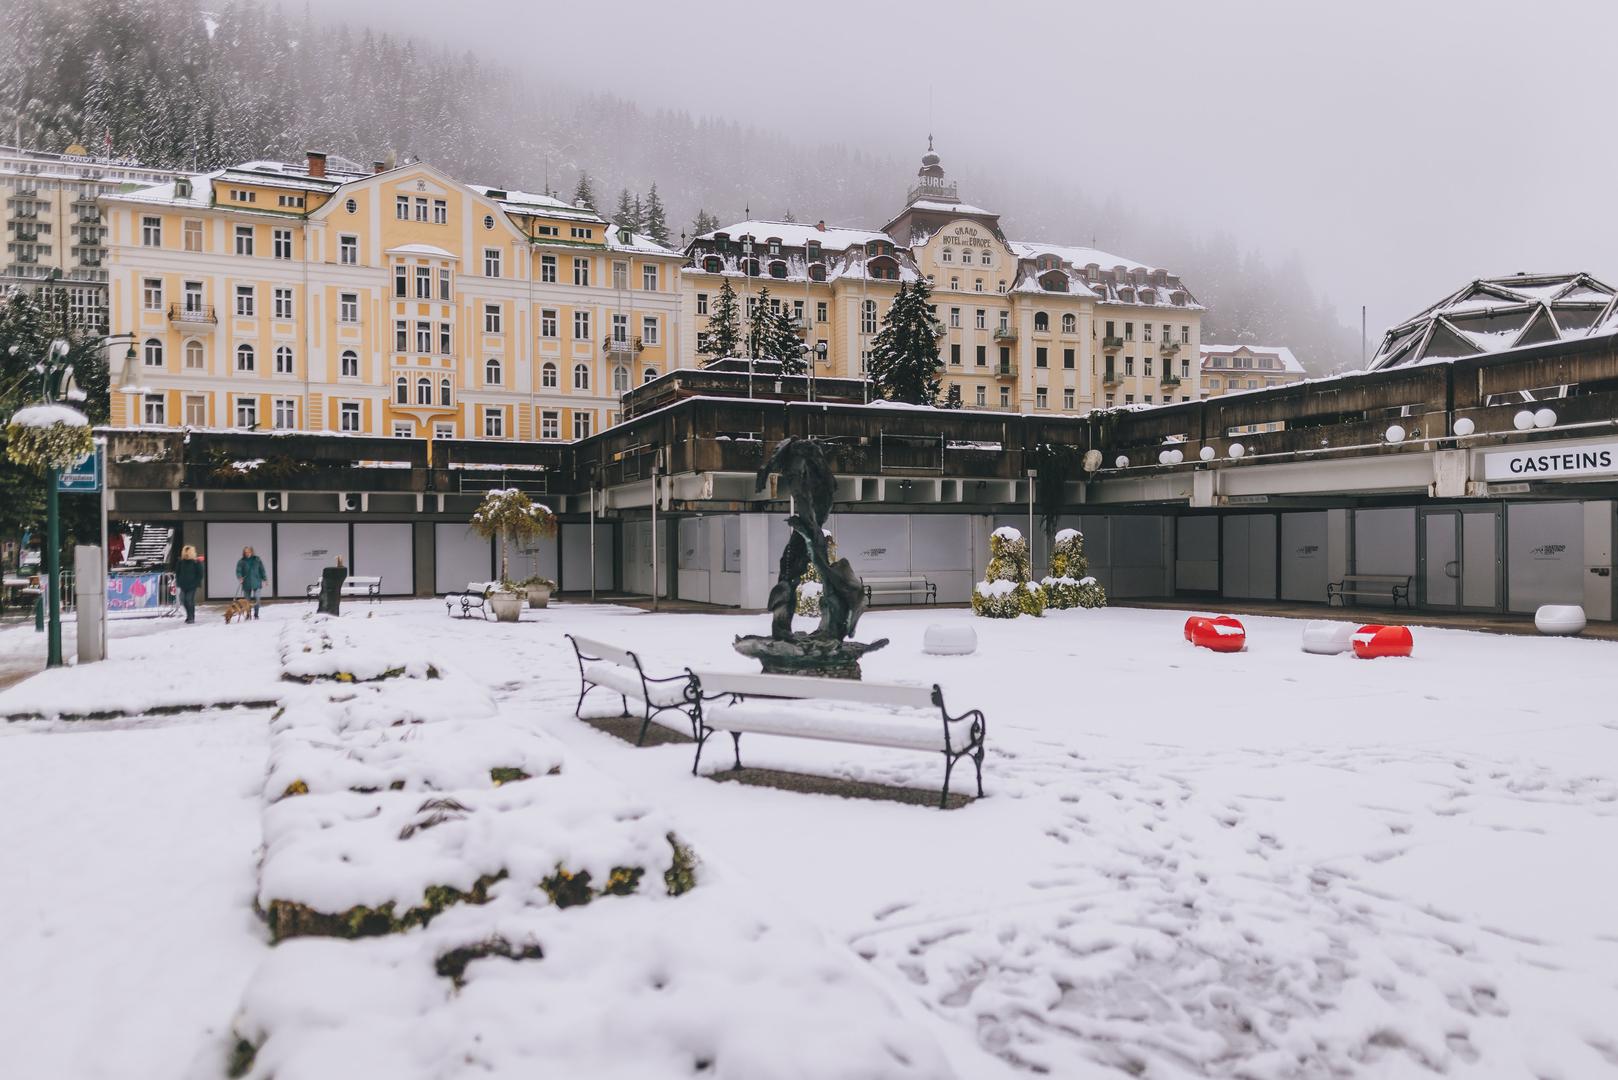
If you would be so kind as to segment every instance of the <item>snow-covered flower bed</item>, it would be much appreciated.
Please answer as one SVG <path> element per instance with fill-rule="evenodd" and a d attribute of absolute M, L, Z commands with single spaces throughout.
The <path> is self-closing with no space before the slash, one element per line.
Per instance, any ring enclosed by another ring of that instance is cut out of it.
<path fill-rule="evenodd" d="M 320 615 L 310 615 L 287 625 L 282 634 L 280 648 L 282 674 L 285 679 L 305 682 L 327 679 L 343 682 L 360 682 L 403 676 L 411 678 L 438 678 L 440 673 L 421 650 L 418 639 L 396 636 L 376 627 L 370 628 L 362 643 L 357 642 L 342 620 Z"/>

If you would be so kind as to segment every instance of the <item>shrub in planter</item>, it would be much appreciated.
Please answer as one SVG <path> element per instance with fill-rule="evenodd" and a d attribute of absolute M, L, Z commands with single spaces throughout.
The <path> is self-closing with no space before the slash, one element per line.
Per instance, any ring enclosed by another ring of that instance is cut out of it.
<path fill-rule="evenodd" d="M 548 606 L 549 599 L 556 587 L 556 581 L 536 575 L 515 583 L 521 589 L 526 590 L 527 597 L 530 608 L 544 608 Z"/>
<path fill-rule="evenodd" d="M 1072 529 L 1063 529 L 1056 534 L 1052 550 L 1051 568 L 1052 574 L 1042 580 L 1049 606 L 1053 608 L 1093 608 L 1105 606 L 1106 600 L 1104 591 L 1096 580 L 1087 574 L 1087 559 L 1084 553 L 1082 532 Z"/>
<path fill-rule="evenodd" d="M 975 584 L 971 601 L 974 614 L 991 618 L 1014 618 L 1022 614 L 1041 616 L 1046 606 L 1045 590 L 1030 580 L 1030 559 L 1027 543 L 1017 529 L 1004 527 L 995 530 L 990 539 L 990 559 L 984 580 Z"/>
<path fill-rule="evenodd" d="M 509 578 L 509 545 L 556 535 L 557 523 L 555 516 L 546 505 L 533 503 L 519 488 L 491 489 L 471 518 L 471 527 L 476 534 L 485 538 L 498 538 L 500 542 L 500 582 L 498 590 L 490 596 L 492 601 L 504 594 L 515 594 L 527 598 L 527 584 L 518 585 Z M 494 605 L 498 617 L 501 605 Z"/>

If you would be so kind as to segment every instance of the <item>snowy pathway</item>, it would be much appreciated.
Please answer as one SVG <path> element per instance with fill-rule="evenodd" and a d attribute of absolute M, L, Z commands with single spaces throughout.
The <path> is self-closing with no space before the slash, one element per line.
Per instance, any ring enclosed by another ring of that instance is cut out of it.
<path fill-rule="evenodd" d="M 265 950 L 263 928 L 251 911 L 259 833 L 258 790 L 264 775 L 267 713 L 242 711 L 140 722 L 0 725 L 0 792 L 4 793 L 0 854 L 6 882 L 0 903 L 0 1076 L 110 1080 L 177 1080 L 201 1054 L 213 1065 L 223 1058 L 223 1041 L 246 978 Z"/>

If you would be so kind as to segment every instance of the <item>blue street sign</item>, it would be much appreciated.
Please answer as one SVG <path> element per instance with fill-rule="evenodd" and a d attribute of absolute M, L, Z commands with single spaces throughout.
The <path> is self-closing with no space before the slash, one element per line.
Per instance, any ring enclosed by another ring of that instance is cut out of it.
<path fill-rule="evenodd" d="M 92 453 L 87 455 L 77 463 L 61 471 L 58 478 L 57 490 L 62 493 L 94 493 L 101 490 L 104 473 L 103 450 L 98 446 Z"/>

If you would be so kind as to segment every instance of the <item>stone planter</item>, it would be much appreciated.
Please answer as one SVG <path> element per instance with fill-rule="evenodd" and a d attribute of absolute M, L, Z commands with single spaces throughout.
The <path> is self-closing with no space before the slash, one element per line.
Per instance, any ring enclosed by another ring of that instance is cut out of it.
<path fill-rule="evenodd" d="M 514 623 L 519 621 L 525 598 L 524 594 L 520 593 L 500 592 L 492 592 L 489 597 L 487 602 L 494 613 L 497 621 Z"/>
<path fill-rule="evenodd" d="M 528 585 L 527 590 L 528 603 L 531 608 L 547 608 L 552 593 L 552 587 L 548 585 Z"/>

